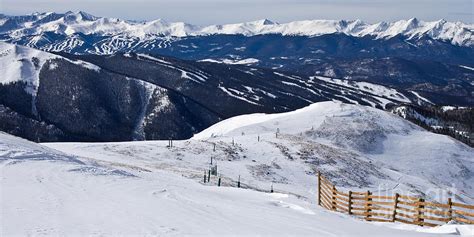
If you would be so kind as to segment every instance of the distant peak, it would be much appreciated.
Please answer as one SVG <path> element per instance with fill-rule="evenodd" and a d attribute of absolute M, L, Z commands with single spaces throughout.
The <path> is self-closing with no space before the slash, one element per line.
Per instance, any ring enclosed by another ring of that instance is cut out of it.
<path fill-rule="evenodd" d="M 63 16 L 69 20 L 78 20 L 93 21 L 97 19 L 97 17 L 93 16 L 93 15 L 83 11 L 77 11 L 75 12 L 71 11 L 67 11 Z"/>
<path fill-rule="evenodd" d="M 160 18 L 155 20 L 150 21 L 146 21 L 142 23 L 157 24 L 169 24 L 169 22 L 163 19 Z"/>
<path fill-rule="evenodd" d="M 414 17 L 410 19 L 409 18 L 408 23 L 415 25 L 416 25 L 420 22 L 419 21 L 416 17 Z"/>
<path fill-rule="evenodd" d="M 254 23 L 257 23 L 259 25 L 275 25 L 276 23 L 268 19 L 261 19 L 263 20 L 259 20 Z"/>

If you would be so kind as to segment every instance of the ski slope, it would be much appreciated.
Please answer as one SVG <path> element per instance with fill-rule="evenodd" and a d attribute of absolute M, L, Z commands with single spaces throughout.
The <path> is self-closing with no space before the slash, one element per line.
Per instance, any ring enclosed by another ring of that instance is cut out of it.
<path fill-rule="evenodd" d="M 320 171 L 339 186 L 364 191 L 368 190 L 390 194 L 397 192 L 409 195 L 426 196 L 427 199 L 444 202 L 451 196 L 461 202 L 474 203 L 474 190 L 472 186 L 474 179 L 472 174 L 474 170 L 473 149 L 449 137 L 431 133 L 390 113 L 368 107 L 332 102 L 321 102 L 292 112 L 279 114 L 253 114 L 234 117 L 216 124 L 196 135 L 191 140 L 175 141 L 172 149 L 167 148 L 168 141 L 156 141 L 113 143 L 53 143 L 44 145 L 72 154 L 112 162 L 118 161 L 132 165 L 140 164 L 144 168 L 152 166 L 178 173 L 199 181 L 204 170 L 208 170 L 211 157 L 217 163 L 225 182 L 235 183 L 240 175 L 244 183 L 257 190 L 269 190 L 273 182 L 275 188 L 313 201 L 316 194 L 314 185 L 317 171 Z"/>
<path fill-rule="evenodd" d="M 295 235 L 318 236 L 441 236 L 449 234 L 473 235 L 473 227 L 450 224 L 435 228 L 411 226 L 399 223 L 369 223 L 323 209 L 316 205 L 317 187 L 316 171 L 320 171 L 339 186 L 344 188 L 425 195 L 430 199 L 453 197 L 457 201 L 472 203 L 473 149 L 445 136 L 430 133 L 394 115 L 368 107 L 331 102 L 322 102 L 288 113 L 267 115 L 257 114 L 239 116 L 218 123 L 189 140 L 173 141 L 173 148 L 167 147 L 168 141 L 125 142 L 119 143 L 54 143 L 36 144 L 0 132 L 0 207 L 1 236 L 24 235 L 159 235 L 173 236 L 192 235 L 259 235 L 282 236 Z M 213 176 L 210 183 L 202 184 L 204 170 L 208 169 L 211 156 L 221 176 L 223 187 L 216 187 L 217 178 Z M 235 188 L 239 174 L 243 188 Z M 268 193 L 272 185 L 276 193 Z M 446 192 L 453 191 L 455 195 Z"/>
<path fill-rule="evenodd" d="M 331 212 L 291 195 L 279 193 L 264 193 L 249 189 L 239 189 L 228 187 L 205 186 L 195 181 L 176 174 L 157 169 L 147 170 L 136 166 L 119 163 L 106 163 L 83 157 L 75 157 L 0 132 L 0 192 L 1 202 L 0 223 L 2 236 L 46 235 L 61 236 L 141 236 L 148 235 L 171 236 L 194 235 L 261 235 L 282 236 L 286 235 L 335 236 L 430 236 L 434 233 L 450 234 L 460 232 L 468 235 L 472 230 L 465 226 L 449 225 L 437 228 L 415 228 L 400 224 L 383 225 L 360 221 L 344 215 Z"/>

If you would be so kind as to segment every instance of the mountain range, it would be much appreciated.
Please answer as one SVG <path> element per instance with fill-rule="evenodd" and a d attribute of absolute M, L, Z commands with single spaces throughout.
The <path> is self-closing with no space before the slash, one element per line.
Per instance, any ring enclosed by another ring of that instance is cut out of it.
<path fill-rule="evenodd" d="M 178 139 L 188 138 L 218 121 L 241 114 L 260 112 L 270 113 L 290 111 L 320 101 L 334 100 L 377 107 L 383 109 L 402 103 L 425 103 L 421 98 L 412 93 L 370 83 L 348 81 L 316 76 L 310 77 L 273 70 L 242 65 L 232 65 L 207 62 L 197 62 L 165 57 L 155 57 L 144 54 L 127 53 L 107 56 L 91 55 L 53 54 L 22 46 L 0 43 L 0 72 L 2 76 L 0 83 L 0 118 L 1 130 L 33 140 L 46 141 L 76 140 L 81 141 L 121 141 L 125 140 Z"/>
<path fill-rule="evenodd" d="M 386 23 L 368 24 L 359 20 L 351 21 L 318 20 L 293 22 L 281 24 L 266 20 L 228 25 L 196 26 L 180 22 L 176 23 L 169 23 L 163 20 L 140 22 L 110 18 L 96 17 L 84 12 L 69 12 L 65 13 L 39 13 L 22 16 L 0 16 L 0 40 L 11 43 L 35 48 L 45 51 L 85 55 L 109 55 L 117 53 L 141 53 L 151 55 L 161 55 L 188 60 L 232 64 L 240 64 L 300 74 L 306 77 L 319 76 L 374 83 L 402 90 L 413 91 L 435 104 L 446 105 L 470 106 L 474 105 L 474 46 L 473 25 L 457 22 L 438 21 L 434 22 L 426 22 L 415 19 Z"/>
<path fill-rule="evenodd" d="M 234 35 L 238 34 L 249 36 L 268 34 L 311 36 L 339 33 L 358 37 L 371 36 L 385 39 L 394 37 L 398 35 L 403 35 L 409 39 L 422 37 L 426 35 L 434 39 L 446 41 L 459 46 L 474 46 L 474 25 L 460 22 L 448 22 L 444 20 L 429 22 L 421 21 L 415 18 L 393 22 L 381 22 L 373 24 L 366 23 L 360 20 L 347 21 L 343 20 L 314 20 L 298 21 L 280 24 L 267 19 L 243 23 L 220 25 L 198 26 L 181 22 L 170 23 L 162 19 L 157 20 L 140 22 L 123 20 L 114 18 L 97 17 L 82 11 L 76 12 L 69 11 L 63 14 L 50 12 L 46 13 L 39 13 L 23 16 L 0 16 L 1 22 L 0 33 L 7 33 L 13 38 L 29 35 L 40 35 L 46 32 L 69 35 L 76 34 L 124 35 L 146 39 L 158 36 L 179 37 L 224 34 Z"/>
<path fill-rule="evenodd" d="M 168 23 L 163 20 L 141 22 L 99 17 L 83 12 L 39 13 L 22 16 L 0 16 L 0 59 L 0 110 L 1 130 L 36 141 L 110 141 L 188 138 L 220 120 L 243 114 L 259 112 L 270 113 L 291 111 L 318 101 L 334 100 L 386 109 L 402 104 L 422 106 L 452 105 L 457 106 L 474 106 L 474 54 L 472 25 L 456 22 L 425 22 L 415 19 L 386 23 L 368 24 L 361 21 L 339 21 L 325 20 L 301 21 L 281 24 L 266 20 L 228 25 L 198 26 L 182 23 Z"/>

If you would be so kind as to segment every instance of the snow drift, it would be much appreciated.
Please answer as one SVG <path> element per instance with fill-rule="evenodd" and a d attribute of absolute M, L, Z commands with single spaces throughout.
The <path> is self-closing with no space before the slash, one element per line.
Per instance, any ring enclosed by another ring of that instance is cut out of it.
<path fill-rule="evenodd" d="M 2 212 L 0 216 L 4 234 L 95 235 L 188 235 L 193 234 L 216 235 L 230 234 L 245 235 L 346 235 L 421 236 L 436 233 L 469 235 L 473 231 L 469 226 L 447 225 L 436 228 L 426 228 L 394 223 L 369 223 L 324 210 L 316 205 L 316 172 L 320 171 L 338 185 L 344 188 L 390 192 L 413 193 L 426 196 L 430 200 L 453 196 L 457 201 L 472 202 L 473 164 L 472 149 L 446 136 L 432 134 L 392 114 L 372 108 L 335 102 L 321 102 L 293 112 L 278 114 L 256 114 L 239 116 L 221 122 L 196 135 L 193 139 L 173 142 L 173 148 L 167 147 L 168 141 L 125 142 L 119 143 L 57 143 L 35 144 L 0 132 L 0 152 Z M 216 176 L 211 177 L 211 183 L 202 186 L 203 171 L 209 168 L 211 156 L 225 187 L 216 187 Z M 234 188 L 240 174 L 243 189 Z M 262 193 L 269 190 L 272 184 L 275 194 Z M 446 197 L 433 190 L 447 191 Z"/>

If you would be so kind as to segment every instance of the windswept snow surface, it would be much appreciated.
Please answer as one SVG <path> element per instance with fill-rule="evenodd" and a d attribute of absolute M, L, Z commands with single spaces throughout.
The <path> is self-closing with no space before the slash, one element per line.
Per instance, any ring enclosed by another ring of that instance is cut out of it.
<path fill-rule="evenodd" d="M 167 141 L 157 141 L 118 143 L 52 143 L 46 145 L 68 153 L 109 162 L 121 162 L 131 165 L 152 166 L 181 174 L 199 181 L 202 177 L 203 170 L 208 169 L 211 157 L 217 162 L 225 183 L 234 185 L 239 175 L 248 187 L 259 190 L 269 190 L 273 182 L 275 189 L 313 201 L 316 194 L 315 186 L 316 172 L 320 171 L 340 187 L 363 191 L 369 190 L 390 195 L 396 192 L 422 196 L 431 200 L 445 202 L 449 196 L 460 202 L 474 203 L 474 174 L 473 149 L 447 136 L 431 133 L 393 114 L 365 106 L 351 105 L 334 102 L 321 102 L 292 112 L 279 114 L 254 114 L 235 117 L 216 124 L 196 135 L 193 139 L 174 142 L 175 148 L 167 148 Z"/>
<path fill-rule="evenodd" d="M 25 235 L 247 235 L 374 236 L 431 236 L 435 233 L 472 235 L 472 227 L 449 225 L 436 228 L 425 228 L 395 223 L 383 224 L 360 221 L 349 216 L 328 211 L 317 206 L 317 170 L 321 172 L 340 187 L 355 190 L 368 190 L 389 195 L 395 192 L 425 196 L 427 200 L 444 201 L 450 196 L 459 202 L 473 203 L 473 149 L 446 136 L 430 133 L 392 114 L 368 107 L 323 101 L 290 113 L 268 115 L 264 114 L 243 115 L 223 121 L 196 135 L 193 139 L 173 142 L 173 148 L 168 148 L 168 141 L 154 141 L 111 143 L 55 143 L 35 144 L 0 132 L 0 201 L 1 205 L 0 220 L 2 236 Z M 209 167 L 211 156 L 217 166 L 224 187 L 217 187 L 217 176 L 211 176 L 211 183 L 202 184 L 203 174 Z M 242 189 L 235 188 L 239 175 L 242 183 Z M 268 193 L 272 185 L 276 193 Z"/>
<path fill-rule="evenodd" d="M 318 169 L 326 171 L 338 184 L 350 187 L 372 187 L 379 191 L 393 193 L 394 191 L 405 192 L 409 190 L 415 194 L 424 194 L 438 201 L 445 201 L 448 190 L 455 192 L 464 201 L 472 202 L 474 195 L 472 183 L 474 183 L 474 168 L 473 149 L 446 136 L 431 133 L 393 115 L 373 108 L 332 102 L 321 102 L 292 112 L 279 114 L 254 114 L 235 117 L 216 124 L 196 135 L 192 139 L 211 141 L 233 139 L 239 143 L 244 143 L 243 147 L 261 154 L 255 156 L 260 157 L 266 153 L 275 154 L 270 151 L 257 152 L 258 148 L 248 148 L 257 135 L 269 143 L 274 143 L 290 159 L 301 159 L 306 163 L 314 163 Z M 355 164 L 360 165 L 360 170 L 353 170 Z M 325 155 L 336 159 L 324 160 Z M 281 134 L 276 138 L 277 130 Z M 251 137 L 249 142 L 246 137 Z"/>
<path fill-rule="evenodd" d="M 288 194 L 278 193 L 264 193 L 249 189 L 240 189 L 229 187 L 206 186 L 197 182 L 190 171 L 187 178 L 174 172 L 170 172 L 159 166 L 159 162 L 151 162 L 147 165 L 141 160 L 129 160 L 128 164 L 118 159 L 114 161 L 103 161 L 98 153 L 99 159 L 67 155 L 53 149 L 2 133 L 0 133 L 0 235 L 5 236 L 36 236 L 40 235 L 57 236 L 130 236 L 237 235 L 253 235 L 285 236 L 292 235 L 320 236 L 433 236 L 415 231 L 400 230 L 408 227 L 400 224 L 382 225 L 365 222 L 325 210 L 312 203 Z M 426 228 L 421 230 L 447 234 L 458 231 L 454 225 L 449 231 Z M 124 149 L 128 155 L 144 153 L 137 150 Z M 140 145 L 150 145 L 149 148 L 161 146 L 162 142 L 148 143 Z M 183 161 L 177 169 L 186 167 L 187 162 Z M 135 143 L 117 144 L 117 146 L 127 146 Z M 94 146 L 85 144 L 84 148 Z"/>

